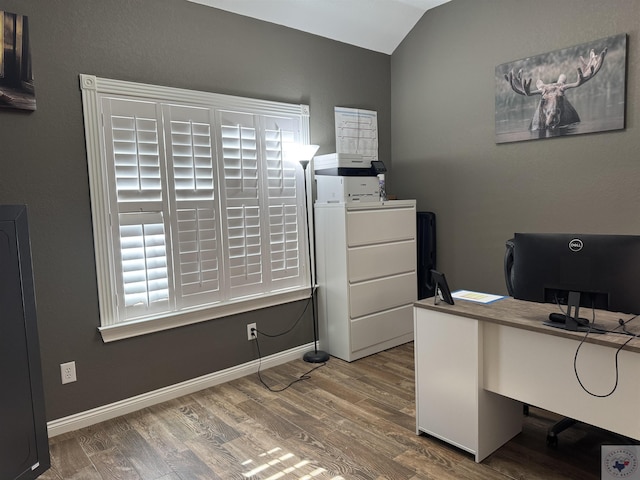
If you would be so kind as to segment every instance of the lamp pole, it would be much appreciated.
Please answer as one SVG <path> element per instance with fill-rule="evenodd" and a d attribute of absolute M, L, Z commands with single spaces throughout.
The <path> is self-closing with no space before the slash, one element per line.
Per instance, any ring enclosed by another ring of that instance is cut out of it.
<path fill-rule="evenodd" d="M 306 352 L 303 356 L 303 360 L 309 363 L 322 363 L 328 361 L 330 357 L 328 353 L 318 349 L 318 327 L 316 310 L 315 289 L 315 283 L 312 265 L 311 264 L 311 257 L 310 220 L 309 215 L 307 181 L 307 167 L 309 163 L 309 160 L 300 160 L 303 169 L 304 179 L 305 206 L 307 234 L 307 246 L 309 257 L 309 266 L 311 289 L 312 317 L 313 321 L 314 347 L 313 351 Z M 315 255 L 313 257 L 315 260 Z"/>

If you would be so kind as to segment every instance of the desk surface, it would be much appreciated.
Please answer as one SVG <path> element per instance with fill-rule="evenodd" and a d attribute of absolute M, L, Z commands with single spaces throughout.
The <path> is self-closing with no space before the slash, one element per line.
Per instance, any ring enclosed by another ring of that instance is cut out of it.
<path fill-rule="evenodd" d="M 544 325 L 543 322 L 548 321 L 549 313 L 559 312 L 557 305 L 522 301 L 507 297 L 501 300 L 488 304 L 484 304 L 456 299 L 453 306 L 440 301 L 438 305 L 434 305 L 434 299 L 432 297 L 415 303 L 414 307 L 429 309 L 479 320 L 538 332 L 561 337 L 582 339 L 586 334 L 579 332 L 573 332 Z M 595 324 L 612 331 L 620 332 L 621 328 L 617 319 L 629 320 L 634 315 L 598 310 L 593 310 L 581 307 L 580 316 L 591 320 L 595 311 Z M 629 336 L 611 333 L 605 334 L 588 334 L 584 342 L 607 346 L 621 345 L 629 340 Z M 640 336 L 640 316 L 627 324 L 627 330 Z M 623 349 L 640 353 L 640 338 L 634 338 Z"/>

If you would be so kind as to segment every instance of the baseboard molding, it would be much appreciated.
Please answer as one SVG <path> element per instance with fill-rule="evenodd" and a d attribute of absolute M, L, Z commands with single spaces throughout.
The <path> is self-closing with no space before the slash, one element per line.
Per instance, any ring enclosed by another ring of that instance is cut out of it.
<path fill-rule="evenodd" d="M 259 359 L 250 362 L 149 392 L 113 403 L 51 421 L 47 423 L 49 438 L 98 423 L 160 403 L 189 394 L 257 372 L 260 363 Z M 269 356 L 262 359 L 260 368 L 262 370 L 298 359 L 306 352 L 313 349 L 313 343 L 304 345 Z"/>

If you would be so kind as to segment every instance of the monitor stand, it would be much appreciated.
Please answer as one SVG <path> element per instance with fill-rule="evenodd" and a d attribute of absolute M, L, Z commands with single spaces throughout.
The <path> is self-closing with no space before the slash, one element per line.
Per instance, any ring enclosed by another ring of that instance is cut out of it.
<path fill-rule="evenodd" d="M 544 323 L 544 325 L 571 331 L 595 333 L 606 333 L 606 330 L 601 327 L 594 324 L 590 324 L 587 319 L 581 319 L 579 316 L 580 300 L 580 292 L 569 292 L 567 304 L 567 314 L 565 315 L 550 313 L 550 321 Z M 563 318 L 556 318 L 558 317 L 565 317 Z"/>

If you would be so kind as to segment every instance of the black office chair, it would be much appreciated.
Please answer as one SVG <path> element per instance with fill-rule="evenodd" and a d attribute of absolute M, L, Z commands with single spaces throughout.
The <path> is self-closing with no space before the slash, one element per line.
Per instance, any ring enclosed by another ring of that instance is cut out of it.
<path fill-rule="evenodd" d="M 514 297 L 514 275 L 513 271 L 515 256 L 515 244 L 512 238 L 506 241 L 506 248 L 504 260 L 504 270 L 506 286 L 509 296 Z M 554 448 L 557 447 L 558 441 L 558 434 L 575 424 L 577 421 L 571 418 L 565 417 L 548 428 L 547 433 L 546 442 L 547 446 Z M 529 405 L 525 404 L 523 406 L 523 412 L 526 417 L 529 413 Z"/>

